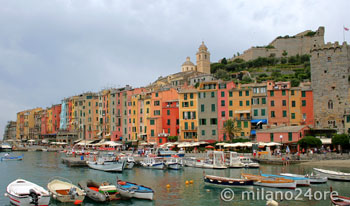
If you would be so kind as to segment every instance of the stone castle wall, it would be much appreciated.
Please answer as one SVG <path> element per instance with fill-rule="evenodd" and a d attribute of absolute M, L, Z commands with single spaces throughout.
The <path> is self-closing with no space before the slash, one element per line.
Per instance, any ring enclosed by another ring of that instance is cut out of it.
<path fill-rule="evenodd" d="M 335 128 L 341 133 L 345 132 L 344 117 L 346 109 L 349 108 L 349 86 L 350 64 L 350 46 L 344 42 L 341 46 L 336 41 L 334 44 L 328 43 L 322 46 L 314 48 L 311 52 L 311 78 L 314 102 L 315 128 Z"/>
<path fill-rule="evenodd" d="M 246 61 L 252 60 L 261 57 L 268 57 L 272 56 L 279 57 L 283 57 L 283 52 L 285 51 L 288 53 L 287 56 L 294 56 L 298 54 L 301 55 L 306 54 L 310 54 L 310 51 L 315 48 L 324 45 L 324 34 L 325 30 L 324 27 L 319 27 L 315 34 L 312 36 L 306 36 L 307 33 L 312 31 L 308 30 L 300 33 L 292 37 L 278 37 L 272 41 L 269 45 L 275 48 L 263 48 L 253 47 L 243 52 L 243 54 L 232 59 L 231 60 L 238 58 L 244 59 Z"/>

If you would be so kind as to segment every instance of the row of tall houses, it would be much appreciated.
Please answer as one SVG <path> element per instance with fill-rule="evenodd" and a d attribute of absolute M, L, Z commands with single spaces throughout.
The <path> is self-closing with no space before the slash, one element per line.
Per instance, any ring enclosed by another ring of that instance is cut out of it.
<path fill-rule="evenodd" d="M 301 130 L 308 126 L 318 129 L 334 129 L 340 132 L 348 132 L 350 125 L 350 110 L 349 105 L 350 95 L 350 58 L 349 47 L 345 42 L 341 45 L 337 43 L 313 47 L 311 54 L 311 82 L 303 82 L 297 87 L 291 87 L 290 82 L 279 82 L 269 81 L 261 83 L 237 84 L 231 81 L 227 82 L 215 79 L 208 70 L 210 63 L 210 54 L 203 42 L 196 53 L 197 61 L 195 66 L 188 57 L 181 67 L 181 72 L 164 77 L 160 77 L 153 83 L 145 87 L 135 88 L 128 86 L 121 88 L 105 89 L 97 93 L 89 92 L 63 99 L 61 103 L 45 109 L 38 108 L 17 113 L 16 130 L 16 139 L 30 139 L 55 138 L 59 141 L 71 141 L 77 139 L 93 140 L 98 139 L 110 139 L 114 141 L 144 141 L 162 143 L 170 136 L 178 136 L 179 141 L 224 141 L 228 139 L 227 135 L 224 131 L 224 122 L 229 119 L 234 119 L 236 127 L 241 129 L 234 136 L 255 138 L 265 130 L 264 138 L 274 139 L 274 135 L 265 131 L 283 131 L 282 126 L 291 130 L 288 136 L 301 138 Z"/>

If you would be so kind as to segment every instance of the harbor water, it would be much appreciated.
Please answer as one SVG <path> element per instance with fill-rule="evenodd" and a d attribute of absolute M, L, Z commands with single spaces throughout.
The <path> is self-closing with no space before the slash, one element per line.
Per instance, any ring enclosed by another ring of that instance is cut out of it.
<path fill-rule="evenodd" d="M 328 193 L 330 186 L 342 196 L 350 196 L 350 182 L 338 182 L 329 180 L 327 184 L 313 185 L 310 187 L 302 187 L 300 191 L 255 187 L 252 189 L 238 189 L 232 188 L 235 195 L 233 199 L 227 202 L 223 201 L 220 197 L 221 191 L 225 188 L 214 187 L 205 185 L 203 179 L 203 173 L 207 174 L 237 178 L 239 179 L 241 172 L 259 174 L 259 169 L 237 169 L 215 170 L 185 167 L 183 171 L 167 170 L 158 170 L 146 169 L 139 167 L 135 167 L 131 170 L 125 170 L 121 173 L 111 173 L 90 169 L 87 167 L 76 168 L 67 166 L 61 163 L 61 158 L 62 154 L 54 152 L 27 152 L 19 153 L 13 152 L 12 155 L 19 155 L 24 154 L 24 159 L 21 161 L 6 161 L 0 162 L 0 170 L 1 174 L 0 183 L 0 205 L 10 205 L 8 198 L 3 195 L 6 191 L 6 186 L 15 179 L 20 178 L 33 182 L 46 188 L 51 177 L 58 176 L 69 179 L 75 184 L 84 179 L 92 179 L 100 182 L 107 181 L 114 184 L 117 178 L 151 187 L 155 192 L 155 201 L 135 200 L 123 200 L 106 203 L 96 203 L 86 198 L 83 205 L 87 206 L 98 205 L 133 205 L 137 206 L 158 205 L 200 205 L 204 206 L 221 205 L 266 205 L 266 195 L 269 191 L 274 192 L 282 191 L 283 193 L 287 193 L 284 200 L 276 199 L 280 205 L 290 205 L 294 206 L 311 205 L 330 205 L 330 202 Z M 302 174 L 308 173 L 312 171 L 312 167 L 297 165 L 292 165 L 285 167 L 277 165 L 262 165 L 260 171 L 269 174 L 276 174 L 283 172 Z M 244 192 L 248 190 L 253 192 L 254 196 L 250 196 L 251 200 L 242 200 Z M 63 206 L 67 204 L 51 201 L 51 205 Z M 342 172 L 350 172 L 350 170 L 339 168 Z M 193 184 L 184 182 L 193 180 Z M 293 200 L 286 200 L 291 196 Z M 169 184 L 170 188 L 165 187 Z M 301 200 L 295 200 L 296 197 Z M 327 169 L 335 169 L 333 168 L 324 168 Z M 1 152 L 0 156 L 4 156 Z"/>

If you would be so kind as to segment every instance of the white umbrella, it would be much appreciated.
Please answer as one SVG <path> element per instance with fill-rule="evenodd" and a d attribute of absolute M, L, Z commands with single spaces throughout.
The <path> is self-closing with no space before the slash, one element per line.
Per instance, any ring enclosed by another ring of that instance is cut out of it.
<path fill-rule="evenodd" d="M 222 143 L 218 143 L 215 145 L 219 146 L 223 146 L 228 144 L 229 143 L 220 142 Z"/>

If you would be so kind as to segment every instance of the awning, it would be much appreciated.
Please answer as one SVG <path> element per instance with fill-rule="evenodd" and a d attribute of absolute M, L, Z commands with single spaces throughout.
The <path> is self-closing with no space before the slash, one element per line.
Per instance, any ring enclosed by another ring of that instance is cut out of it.
<path fill-rule="evenodd" d="M 77 139 L 79 140 L 75 140 L 74 143 L 77 143 L 83 140 L 84 139 Z"/>
<path fill-rule="evenodd" d="M 332 139 L 330 138 L 322 138 L 324 139 L 320 139 L 323 145 L 324 144 L 332 144 Z"/>
<path fill-rule="evenodd" d="M 122 144 L 112 141 L 108 141 L 101 144 L 103 145 L 107 145 L 111 147 L 122 146 Z"/>
<path fill-rule="evenodd" d="M 260 122 L 264 124 L 267 124 L 267 119 L 255 119 L 251 120 L 251 123 L 259 123 Z"/>
<path fill-rule="evenodd" d="M 27 141 L 31 142 L 35 142 L 37 140 L 31 139 Z"/>
<path fill-rule="evenodd" d="M 251 113 L 251 111 L 249 110 L 239 110 L 234 112 L 237 114 L 244 113 Z"/>
<path fill-rule="evenodd" d="M 89 140 L 83 140 L 76 144 L 76 145 L 80 146 L 84 146 L 89 144 L 93 141 Z"/>
<path fill-rule="evenodd" d="M 251 130 L 251 135 L 256 135 L 256 130 Z"/>

